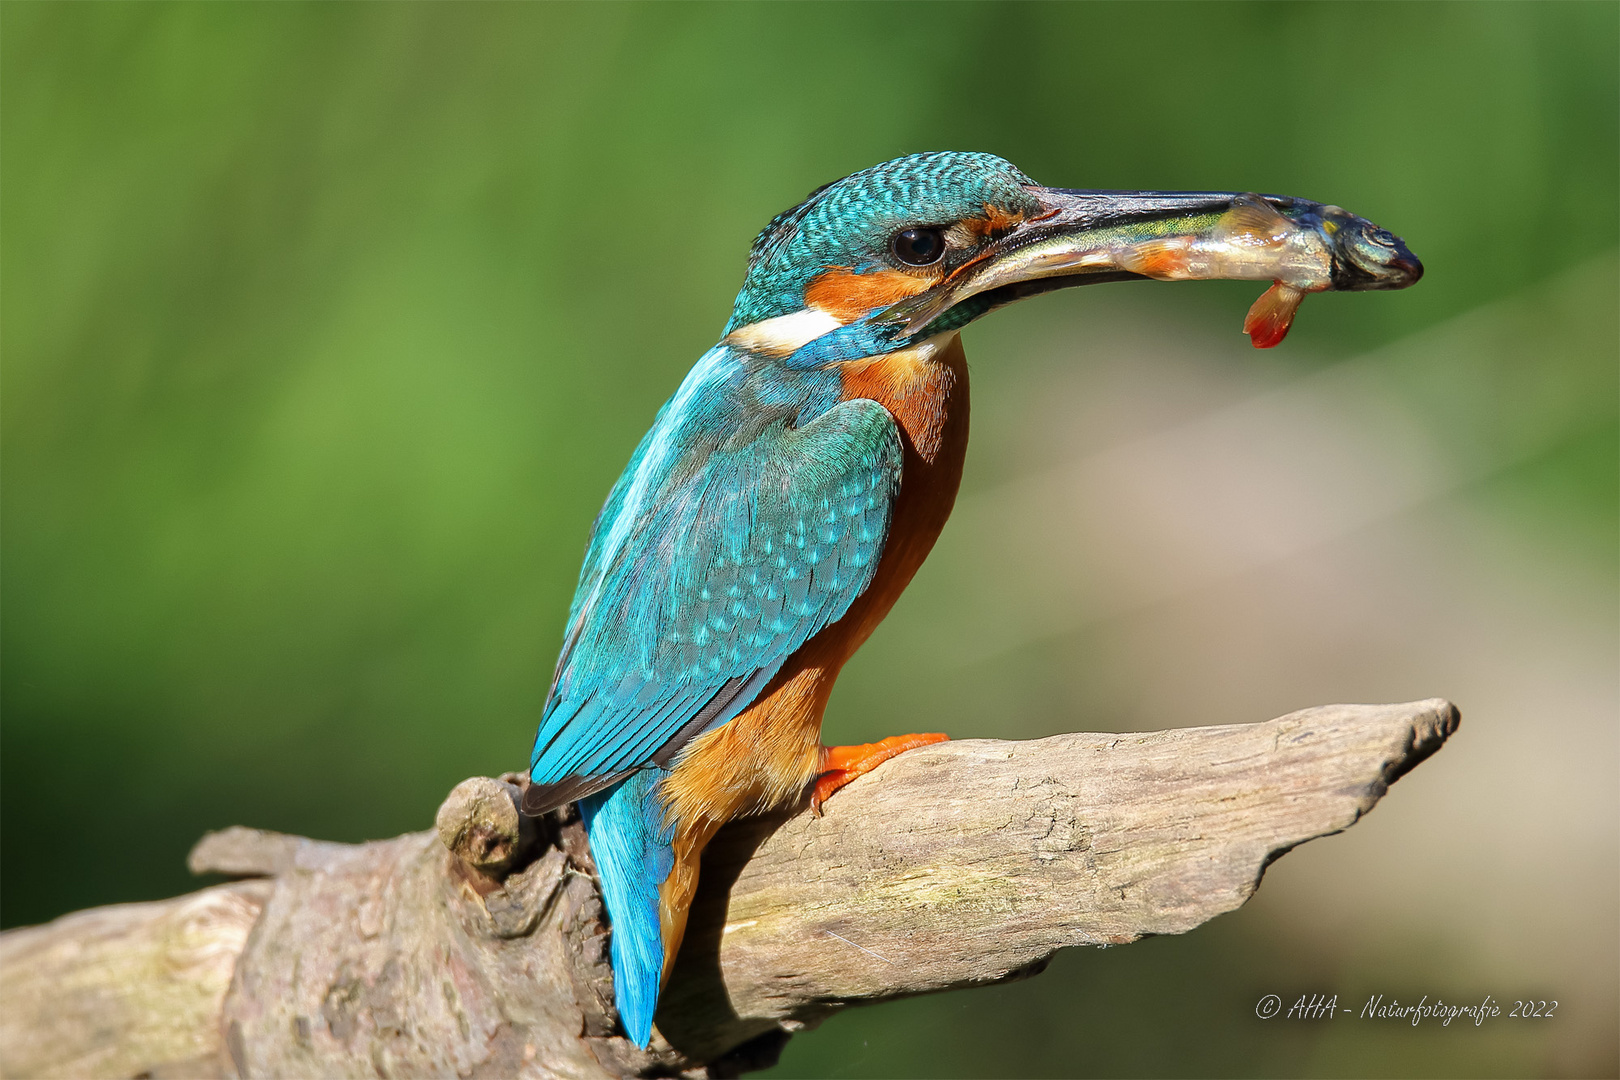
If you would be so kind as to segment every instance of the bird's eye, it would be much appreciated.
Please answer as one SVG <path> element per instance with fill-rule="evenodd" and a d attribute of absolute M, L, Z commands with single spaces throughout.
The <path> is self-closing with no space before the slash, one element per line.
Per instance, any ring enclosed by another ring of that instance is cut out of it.
<path fill-rule="evenodd" d="M 914 266 L 929 265 L 939 260 L 944 253 L 946 245 L 940 230 L 931 228 L 913 228 L 897 233 L 891 241 L 891 250 L 901 262 Z"/>

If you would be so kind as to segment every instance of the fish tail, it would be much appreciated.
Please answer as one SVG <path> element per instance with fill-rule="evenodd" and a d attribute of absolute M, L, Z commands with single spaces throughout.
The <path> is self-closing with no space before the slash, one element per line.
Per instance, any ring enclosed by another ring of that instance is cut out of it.
<path fill-rule="evenodd" d="M 651 767 L 637 772 L 617 785 L 579 801 L 611 928 L 610 945 L 616 1007 L 628 1036 L 643 1050 L 648 1046 L 665 967 L 665 948 L 661 923 L 661 887 L 673 868 L 673 829 L 665 823 L 666 811 L 658 786 L 665 771 Z"/>

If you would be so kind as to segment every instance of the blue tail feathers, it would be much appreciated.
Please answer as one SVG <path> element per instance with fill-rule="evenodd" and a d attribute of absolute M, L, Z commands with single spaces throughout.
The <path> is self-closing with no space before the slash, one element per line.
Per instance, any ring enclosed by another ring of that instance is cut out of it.
<path fill-rule="evenodd" d="M 640 770 L 617 785 L 579 801 L 592 855 L 597 865 L 611 928 L 610 946 L 617 1009 L 627 1033 L 640 1048 L 648 1047 L 665 962 L 659 912 L 659 888 L 671 872 L 673 828 L 665 825 L 665 810 L 655 786 L 666 773 L 657 767 Z"/>

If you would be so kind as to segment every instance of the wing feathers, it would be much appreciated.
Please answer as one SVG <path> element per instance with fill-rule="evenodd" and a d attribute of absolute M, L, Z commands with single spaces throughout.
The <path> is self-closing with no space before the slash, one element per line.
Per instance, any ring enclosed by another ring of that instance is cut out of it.
<path fill-rule="evenodd" d="M 727 681 L 716 695 L 652 755 L 651 763 L 660 767 L 666 767 L 691 739 L 702 733 L 738 696 L 752 679 L 736 677 Z"/>
<path fill-rule="evenodd" d="M 631 775 L 635 770 L 627 769 L 619 772 L 590 777 L 571 777 L 558 783 L 544 784 L 530 783 L 524 790 L 521 806 L 521 811 L 524 816 L 536 817 L 610 787 Z"/>
<path fill-rule="evenodd" d="M 895 420 L 875 401 L 844 401 L 796 430 L 781 422 L 768 425 L 750 441 L 709 439 L 676 451 L 684 432 L 652 432 L 662 476 L 637 476 L 629 486 L 649 494 L 638 520 L 630 526 L 605 512 L 596 526 L 624 538 L 608 546 L 592 540 L 592 555 L 612 547 L 608 566 L 586 566 L 567 642 L 530 764 L 538 805 L 555 805 L 606 786 L 649 764 L 668 765 L 692 738 L 746 708 L 792 652 L 841 615 L 870 582 L 882 549 L 900 479 L 901 447 Z M 713 435 L 714 423 L 693 406 L 680 414 Z M 638 453 L 631 470 L 650 468 Z"/>

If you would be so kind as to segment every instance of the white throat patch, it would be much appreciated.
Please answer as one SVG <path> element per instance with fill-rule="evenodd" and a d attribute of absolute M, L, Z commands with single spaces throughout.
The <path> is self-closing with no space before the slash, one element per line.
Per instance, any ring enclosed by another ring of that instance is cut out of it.
<path fill-rule="evenodd" d="M 816 309 L 807 309 L 763 320 L 740 327 L 728 335 L 721 343 L 744 350 L 779 357 L 790 355 L 803 346 L 844 324 L 832 315 Z"/>

